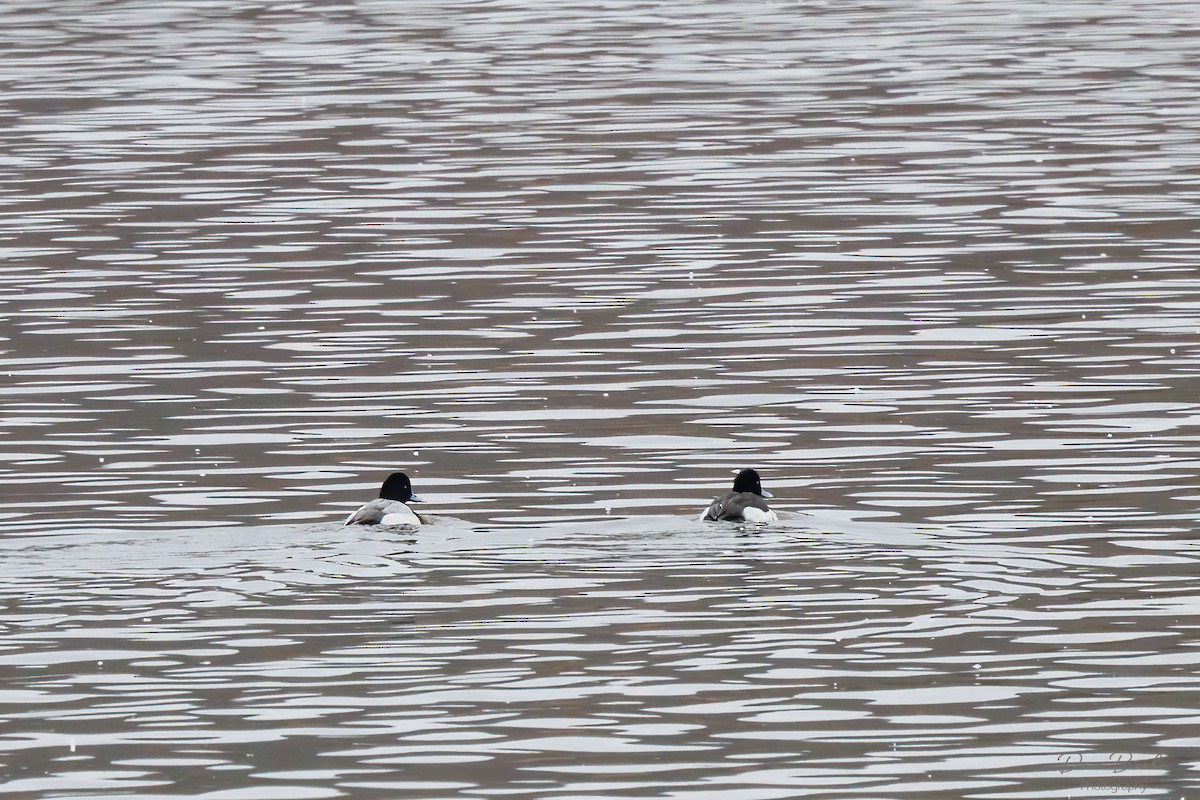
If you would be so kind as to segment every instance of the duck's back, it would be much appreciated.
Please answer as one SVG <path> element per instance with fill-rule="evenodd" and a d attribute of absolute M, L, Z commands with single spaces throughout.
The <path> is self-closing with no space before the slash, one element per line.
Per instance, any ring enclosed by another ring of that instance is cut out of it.
<path fill-rule="evenodd" d="M 375 524 L 392 525 L 421 525 L 420 519 L 406 504 L 396 500 L 378 498 L 363 505 L 349 516 L 346 521 L 345 525 L 358 524 L 370 525 Z"/>
<path fill-rule="evenodd" d="M 701 518 L 709 521 L 762 522 L 778 520 L 776 513 L 770 509 L 765 499 L 761 496 L 751 492 L 729 492 L 714 499 Z"/>

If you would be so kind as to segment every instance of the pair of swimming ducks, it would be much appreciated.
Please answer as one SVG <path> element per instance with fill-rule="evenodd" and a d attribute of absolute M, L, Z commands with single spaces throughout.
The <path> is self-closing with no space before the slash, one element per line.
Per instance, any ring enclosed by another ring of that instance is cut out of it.
<path fill-rule="evenodd" d="M 767 505 L 765 498 L 772 496 L 762 489 L 759 475 L 754 469 L 744 469 L 735 478 L 732 491 L 716 497 L 701 515 L 700 520 L 761 523 L 778 521 L 778 514 Z M 392 473 L 383 484 L 378 498 L 363 505 L 348 517 L 345 524 L 381 524 L 387 526 L 418 526 L 423 522 L 409 507 L 407 503 L 420 500 L 413 492 L 410 480 L 404 473 Z"/>

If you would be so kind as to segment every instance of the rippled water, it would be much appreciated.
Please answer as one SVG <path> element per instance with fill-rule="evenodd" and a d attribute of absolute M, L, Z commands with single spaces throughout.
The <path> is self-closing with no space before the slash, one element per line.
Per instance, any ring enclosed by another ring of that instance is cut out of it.
<path fill-rule="evenodd" d="M 705 798 L 1199 796 L 1196 549 L 1200 344 L 1199 35 L 1189 6 L 1167 2 L 619 2 L 111 2 L 0 6 L 8 44 L 0 71 L 0 625 L 0 790 L 30 796 Z M 439 522 L 411 535 L 337 526 L 394 469 L 406 469 Z M 741 465 L 758 467 L 787 519 L 763 530 L 691 521 Z"/>
<path fill-rule="evenodd" d="M 1107 556 L 1089 553 L 1089 538 L 1109 539 L 1111 526 L 1066 526 L 1018 536 L 815 519 L 757 531 L 649 516 L 612 522 L 481 531 L 449 520 L 407 537 L 358 527 L 298 526 L 43 539 L 4 546 L 4 708 L 7 720 L 1 746 L 14 766 L 9 792 L 99 795 L 258 797 L 404 796 L 671 797 L 1112 796 L 1105 791 L 1155 795 L 1195 786 L 1196 548 L 1124 531 Z"/>

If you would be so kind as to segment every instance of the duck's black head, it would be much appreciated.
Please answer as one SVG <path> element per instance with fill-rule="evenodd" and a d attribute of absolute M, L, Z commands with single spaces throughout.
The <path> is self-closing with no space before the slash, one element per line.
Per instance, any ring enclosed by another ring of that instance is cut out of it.
<path fill-rule="evenodd" d="M 407 503 L 414 497 L 409 477 L 405 473 L 398 472 L 390 475 L 382 485 L 379 496 L 380 498 Z"/>
<path fill-rule="evenodd" d="M 736 477 L 733 486 L 733 492 L 746 492 L 761 496 L 764 496 L 759 475 L 754 469 L 743 469 Z"/>

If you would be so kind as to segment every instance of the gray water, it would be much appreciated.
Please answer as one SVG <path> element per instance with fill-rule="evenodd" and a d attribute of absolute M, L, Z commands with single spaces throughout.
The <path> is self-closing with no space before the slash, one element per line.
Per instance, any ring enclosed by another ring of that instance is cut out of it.
<path fill-rule="evenodd" d="M 1200 455 L 1200 233 L 1200 34 L 1191 5 L 1171 2 L 490 2 L 112 2 L 0 6 L 0 626 L 0 795 L 9 797 L 466 798 L 1200 798 L 1197 502 Z M 435 522 L 413 533 L 339 526 L 394 469 L 408 471 Z M 702 525 L 694 517 L 743 465 L 758 467 L 784 518 L 772 526 Z"/>

